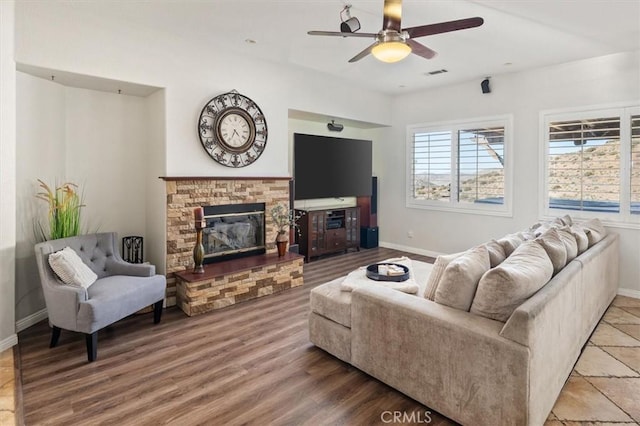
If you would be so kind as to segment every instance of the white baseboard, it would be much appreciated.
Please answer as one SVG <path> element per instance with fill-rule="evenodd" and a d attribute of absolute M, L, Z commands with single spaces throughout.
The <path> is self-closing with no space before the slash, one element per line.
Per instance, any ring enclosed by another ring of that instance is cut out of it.
<path fill-rule="evenodd" d="M 0 341 L 0 352 L 2 352 L 16 345 L 18 342 L 17 334 L 13 334 L 8 337 Z"/>
<path fill-rule="evenodd" d="M 401 245 L 393 243 L 385 242 L 380 242 L 379 245 L 380 247 L 389 248 L 416 254 L 432 257 L 436 257 L 442 254 L 437 252 L 426 250 L 408 246 Z"/>
<path fill-rule="evenodd" d="M 20 332 L 38 323 L 43 320 L 48 318 L 48 314 L 46 308 L 17 321 L 16 324 L 16 332 Z"/>
<path fill-rule="evenodd" d="M 640 291 L 638 290 L 619 288 L 617 294 L 619 295 L 640 299 Z"/>

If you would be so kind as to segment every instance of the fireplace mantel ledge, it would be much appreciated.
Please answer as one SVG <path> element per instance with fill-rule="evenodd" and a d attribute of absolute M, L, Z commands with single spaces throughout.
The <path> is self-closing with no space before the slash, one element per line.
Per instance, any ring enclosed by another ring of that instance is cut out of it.
<path fill-rule="evenodd" d="M 272 176 L 268 177 L 260 176 L 218 176 L 161 176 L 158 178 L 167 181 L 173 181 L 196 180 L 288 180 L 292 180 L 292 177 L 288 176 Z"/>

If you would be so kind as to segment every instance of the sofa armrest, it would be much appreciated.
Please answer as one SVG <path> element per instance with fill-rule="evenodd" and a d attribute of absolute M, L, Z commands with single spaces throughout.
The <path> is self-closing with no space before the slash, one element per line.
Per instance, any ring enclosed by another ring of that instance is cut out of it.
<path fill-rule="evenodd" d="M 134 264 L 126 262 L 122 260 L 117 260 L 112 258 L 107 260 L 106 264 L 106 268 L 108 275 L 123 275 L 134 276 L 149 277 L 155 275 L 155 266 L 150 264 Z"/>
<path fill-rule="evenodd" d="M 80 303 L 88 300 L 88 294 L 85 288 L 67 285 L 59 282 L 51 282 L 51 279 L 45 288 L 44 293 L 47 308 L 47 312 L 50 324 L 60 328 L 75 331 L 77 330 L 77 315 Z"/>
<path fill-rule="evenodd" d="M 372 286 L 352 292 L 351 320 L 352 324 L 352 364 L 422 403 L 463 424 L 475 424 L 481 419 L 483 424 L 528 424 L 529 351 L 526 347 L 499 336 L 503 323 L 441 305 L 425 299 L 378 286 Z"/>

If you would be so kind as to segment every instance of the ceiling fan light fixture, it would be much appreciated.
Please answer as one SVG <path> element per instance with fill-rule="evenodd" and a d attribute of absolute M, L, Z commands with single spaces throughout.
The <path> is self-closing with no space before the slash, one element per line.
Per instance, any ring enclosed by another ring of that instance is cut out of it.
<path fill-rule="evenodd" d="M 376 59 L 386 63 L 392 63 L 400 61 L 408 56 L 412 51 L 411 47 L 404 42 L 397 41 L 380 42 L 372 48 L 371 52 Z"/>

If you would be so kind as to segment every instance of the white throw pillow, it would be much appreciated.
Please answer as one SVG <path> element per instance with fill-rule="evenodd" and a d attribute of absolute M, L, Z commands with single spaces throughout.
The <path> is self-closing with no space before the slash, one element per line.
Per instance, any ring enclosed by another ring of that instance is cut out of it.
<path fill-rule="evenodd" d="M 49 255 L 48 260 L 49 264 L 54 272 L 65 284 L 87 288 L 97 280 L 97 276 L 81 259 L 73 249 L 69 247 L 65 247 L 64 249 Z"/>
<path fill-rule="evenodd" d="M 469 311 L 476 292 L 478 282 L 485 272 L 490 269 L 490 257 L 486 245 L 482 245 L 470 249 L 461 256 L 451 261 L 445 269 L 438 285 L 434 300 L 437 303 L 465 311 Z"/>

